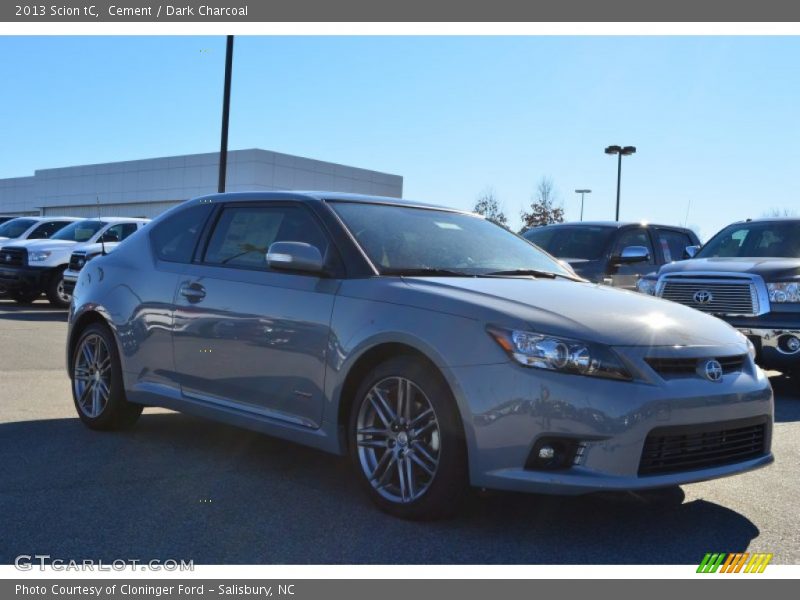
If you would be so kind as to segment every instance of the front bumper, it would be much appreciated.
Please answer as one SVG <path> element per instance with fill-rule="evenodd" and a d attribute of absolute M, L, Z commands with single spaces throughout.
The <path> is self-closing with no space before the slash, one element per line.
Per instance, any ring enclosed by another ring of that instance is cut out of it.
<path fill-rule="evenodd" d="M 50 280 L 50 278 L 56 270 L 46 267 L 15 266 L 17 267 L 0 267 L 0 293 L 19 292 L 40 292 L 45 290 Z"/>
<path fill-rule="evenodd" d="M 65 292 L 72 295 L 76 286 L 78 277 L 80 273 L 75 271 L 68 269 L 63 273 L 63 284 Z"/>
<path fill-rule="evenodd" d="M 757 361 L 764 369 L 783 371 L 787 370 L 800 369 L 800 348 L 793 352 L 788 351 L 785 341 L 789 335 L 800 339 L 800 323 L 793 313 L 779 313 L 773 312 L 759 317 L 732 317 L 720 316 L 724 320 L 735 327 L 752 341 L 757 351 Z"/>
<path fill-rule="evenodd" d="M 472 486 L 537 493 L 580 494 L 609 490 L 635 490 L 672 486 L 727 476 L 764 466 L 772 462 L 771 443 L 773 412 L 773 395 L 767 377 L 748 360 L 742 372 L 724 374 L 722 381 L 714 383 L 693 377 L 664 380 L 654 373 L 651 381 L 623 382 L 561 374 L 523 367 L 514 363 L 450 368 L 447 373 L 459 403 L 466 434 Z M 639 475 L 645 440 L 653 430 L 666 427 L 712 425 L 754 418 L 764 422 L 764 451 L 743 460 L 667 473 Z M 577 440 L 583 448 L 572 467 L 555 470 L 525 468 L 534 447 L 541 438 L 566 438 Z"/>

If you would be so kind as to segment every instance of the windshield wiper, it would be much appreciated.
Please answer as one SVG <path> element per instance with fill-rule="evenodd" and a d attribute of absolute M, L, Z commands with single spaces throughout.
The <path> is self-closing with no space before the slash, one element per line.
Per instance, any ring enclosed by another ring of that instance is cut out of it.
<path fill-rule="evenodd" d="M 515 269 L 513 270 L 503 270 L 490 272 L 481 274 L 485 276 L 503 277 L 508 276 L 530 276 L 554 279 L 558 277 L 561 277 L 572 280 L 576 278 L 565 274 L 561 274 L 553 272 L 534 269 Z"/>
<path fill-rule="evenodd" d="M 381 269 L 381 275 L 413 276 L 429 276 L 433 277 L 437 276 L 452 277 L 474 277 L 474 274 L 456 270 L 437 268 L 420 267 L 418 268 L 385 268 Z"/>

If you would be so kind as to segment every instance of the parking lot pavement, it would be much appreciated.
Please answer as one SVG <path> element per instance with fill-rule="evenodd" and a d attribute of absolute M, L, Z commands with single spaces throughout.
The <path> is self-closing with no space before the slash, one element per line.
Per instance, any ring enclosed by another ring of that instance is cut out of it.
<path fill-rule="evenodd" d="M 499 493 L 471 494 L 460 514 L 452 520 L 432 523 L 405 522 L 382 515 L 359 491 L 347 460 L 243 430 L 161 410 L 147 409 L 135 429 L 122 433 L 102 433 L 86 430 L 75 416 L 64 366 L 65 311 L 53 311 L 42 301 L 27 309 L 0 299 L 0 563 L 11 563 L 18 554 L 45 554 L 64 559 L 193 559 L 197 564 L 254 563 L 698 563 L 706 551 L 753 551 L 774 553 L 774 563 L 800 563 L 800 529 L 797 524 L 800 485 L 796 463 L 800 452 L 800 384 L 774 374 L 777 414 L 774 447 L 777 460 L 771 467 L 740 476 L 686 487 L 670 504 L 653 504 L 635 496 L 564 498 Z"/>

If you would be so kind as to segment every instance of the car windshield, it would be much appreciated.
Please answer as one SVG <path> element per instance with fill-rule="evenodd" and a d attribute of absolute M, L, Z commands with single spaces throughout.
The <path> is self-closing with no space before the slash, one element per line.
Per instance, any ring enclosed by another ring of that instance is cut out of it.
<path fill-rule="evenodd" d="M 101 221 L 95 220 L 84 220 L 71 223 L 49 238 L 55 240 L 63 240 L 79 242 L 85 242 L 89 240 L 106 224 Z"/>
<path fill-rule="evenodd" d="M 433 209 L 351 202 L 332 202 L 333 207 L 369 258 L 382 274 L 483 275 L 494 273 L 525 272 L 557 275 L 572 278 L 576 277 L 556 261 L 531 244 L 502 227 L 474 215 Z"/>
<path fill-rule="evenodd" d="M 800 221 L 767 221 L 735 224 L 722 230 L 703 246 L 696 256 L 698 258 L 727 257 L 785 257 L 800 258 Z"/>
<path fill-rule="evenodd" d="M 38 221 L 31 219 L 17 218 L 8 221 L 0 225 L 0 237 L 12 238 L 16 238 L 20 236 L 28 229 Z"/>
<path fill-rule="evenodd" d="M 545 226 L 531 229 L 525 232 L 523 236 L 552 255 L 560 259 L 597 260 L 602 258 L 615 230 L 614 228 L 598 226 L 550 227 Z"/>

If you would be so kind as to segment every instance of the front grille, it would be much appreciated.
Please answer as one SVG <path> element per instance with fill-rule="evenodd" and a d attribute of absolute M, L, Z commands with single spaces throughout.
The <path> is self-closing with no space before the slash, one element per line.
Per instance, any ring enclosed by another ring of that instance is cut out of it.
<path fill-rule="evenodd" d="M 645 442 L 639 468 L 639 475 L 654 475 L 703 469 L 737 463 L 762 456 L 767 452 L 767 420 L 765 416 L 754 419 L 748 419 L 696 426 L 678 426 L 657 428 L 651 431 Z"/>
<path fill-rule="evenodd" d="M 718 280 L 700 280 L 696 279 L 684 280 L 677 278 L 667 278 L 658 294 L 665 299 L 671 300 L 705 312 L 715 314 L 756 315 L 758 311 L 758 297 L 754 284 L 750 281 L 728 279 Z"/>
<path fill-rule="evenodd" d="M 68 269 L 72 271 L 80 271 L 85 264 L 86 256 L 84 252 L 76 252 L 71 255 L 69 263 Z"/>
<path fill-rule="evenodd" d="M 0 267 L 5 266 L 24 266 L 27 262 L 27 250 L 23 248 L 18 248 L 9 247 L 0 249 Z"/>
<path fill-rule="evenodd" d="M 664 378 L 684 377 L 697 375 L 698 369 L 704 365 L 709 360 L 714 359 L 718 361 L 722 368 L 723 374 L 741 372 L 745 362 L 746 355 L 734 355 L 736 356 L 718 357 L 692 358 L 656 358 L 650 357 L 645 359 L 649 366 Z"/>

